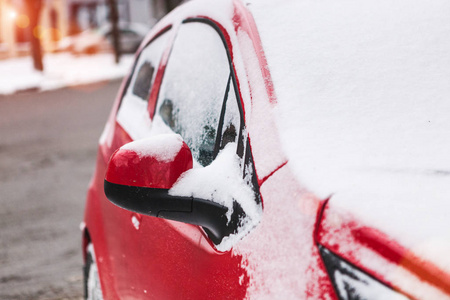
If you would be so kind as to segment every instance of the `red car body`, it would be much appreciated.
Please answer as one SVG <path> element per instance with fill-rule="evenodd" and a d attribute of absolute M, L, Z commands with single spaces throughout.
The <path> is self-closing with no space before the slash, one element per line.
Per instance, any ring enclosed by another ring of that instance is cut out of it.
<path fill-rule="evenodd" d="M 332 209 L 327 199 L 320 199 L 293 176 L 289 160 L 280 147 L 280 138 L 275 121 L 277 98 L 258 31 L 251 13 L 240 0 L 226 2 L 228 9 L 232 10 L 232 18 L 220 18 L 220 12 L 209 14 L 210 9 L 189 3 L 170 14 L 152 29 L 137 54 L 150 42 L 166 31 L 169 35 L 148 97 L 148 116 L 150 120 L 154 117 L 160 88 L 164 79 L 166 66 L 171 57 L 171 51 L 178 29 L 188 20 L 198 20 L 214 28 L 221 36 L 228 50 L 239 94 L 252 101 L 241 100 L 257 181 L 257 185 L 263 205 L 262 221 L 231 248 L 220 252 L 201 226 L 194 225 L 148 216 L 119 208 L 107 199 L 104 192 L 104 180 L 110 158 L 118 148 L 133 141 L 132 135 L 119 124 L 116 118 L 129 78 L 125 79 L 119 92 L 99 146 L 96 169 L 89 188 L 83 225 L 83 249 L 85 256 L 89 242 L 94 245 L 104 299 L 241 299 L 246 298 L 289 299 L 340 299 L 337 285 L 330 276 L 335 273 L 327 269 L 327 263 L 320 253 L 325 249 L 389 289 L 412 299 L 422 299 L 426 295 L 450 296 L 450 276 L 434 262 L 419 257 L 384 232 L 366 225 L 364 221 Z M 159 179 L 169 189 L 175 180 L 167 181 Z M 235 51 L 241 51 L 241 58 L 234 56 Z"/>

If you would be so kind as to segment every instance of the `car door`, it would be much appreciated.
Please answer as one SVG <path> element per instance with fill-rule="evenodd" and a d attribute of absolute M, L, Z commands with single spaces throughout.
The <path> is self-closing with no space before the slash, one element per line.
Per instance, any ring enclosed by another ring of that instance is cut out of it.
<path fill-rule="evenodd" d="M 246 133 L 241 102 L 229 51 L 226 47 L 220 29 L 207 19 L 191 19 L 183 22 L 178 30 L 164 74 L 156 103 L 148 103 L 156 106 L 147 110 L 141 100 L 136 99 L 134 88 L 141 72 L 146 73 L 144 65 L 137 64 L 130 85 L 129 108 L 120 108 L 117 120 L 133 139 L 166 133 L 179 133 L 191 150 L 194 160 L 194 171 L 204 174 L 192 184 L 188 183 L 182 187 L 180 193 L 186 192 L 190 194 L 205 192 L 215 199 L 227 198 L 229 202 L 229 236 L 219 240 L 212 239 L 202 227 L 130 213 L 114 221 L 116 231 L 125 226 L 131 229 L 126 234 L 122 228 L 121 239 L 111 243 L 116 287 L 120 297 L 129 299 L 142 297 L 172 299 L 196 299 L 211 295 L 218 298 L 239 299 L 245 296 L 248 279 L 242 256 L 232 254 L 231 247 L 257 225 L 262 213 L 261 203 Z M 230 188 L 229 171 L 239 179 L 231 182 L 237 189 Z M 152 119 L 151 124 L 143 113 L 150 110 Z"/>
<path fill-rule="evenodd" d="M 112 204 L 103 196 L 101 203 L 101 213 L 98 217 L 103 219 L 103 232 L 93 235 L 105 239 L 107 253 L 101 253 L 102 247 L 96 253 L 99 257 L 100 272 L 105 299 L 125 299 L 142 298 L 144 294 L 144 289 L 135 289 L 140 287 L 145 278 L 140 278 L 147 273 L 139 268 L 141 259 L 141 235 L 140 226 L 141 216 L 122 209 Z M 155 81 L 159 70 L 164 61 L 163 56 L 168 49 L 173 31 L 169 27 L 154 38 L 139 54 L 134 64 L 132 73 L 127 80 L 120 100 L 120 104 L 115 117 L 114 125 L 110 128 L 106 127 L 101 139 L 103 159 L 107 161 L 114 151 L 121 146 L 133 140 L 137 140 L 149 136 L 152 124 L 147 109 L 152 88 L 156 87 Z M 105 171 L 100 169 L 99 176 L 103 179 Z M 102 241 L 94 240 L 94 244 L 102 244 Z M 98 226 L 91 230 L 101 230 Z"/>

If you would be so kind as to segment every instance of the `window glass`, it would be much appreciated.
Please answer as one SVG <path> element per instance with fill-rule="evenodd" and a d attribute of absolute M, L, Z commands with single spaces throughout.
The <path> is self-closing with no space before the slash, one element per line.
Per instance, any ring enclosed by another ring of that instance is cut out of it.
<path fill-rule="evenodd" d="M 140 98 L 145 101 L 148 101 L 148 99 L 150 91 L 151 82 L 153 78 L 154 68 L 150 62 L 146 61 L 139 67 L 139 69 L 137 73 L 135 83 L 133 87 L 132 93 Z"/>
<path fill-rule="evenodd" d="M 203 166 L 209 165 L 213 160 L 219 120 L 228 80 L 230 72 L 227 54 L 220 37 L 214 29 L 202 23 L 188 23 L 181 26 L 176 38 L 166 70 L 159 95 L 156 112 L 173 131 L 180 134 L 191 149 L 194 159 Z"/>
<path fill-rule="evenodd" d="M 125 30 L 121 30 L 121 35 L 124 36 L 122 35 L 134 37 L 135 36 L 139 36 L 136 32 L 129 30 L 123 29 Z"/>
<path fill-rule="evenodd" d="M 148 136 L 151 128 L 151 123 L 147 109 L 148 99 L 153 81 L 163 53 L 167 45 L 167 39 L 169 35 L 167 32 L 157 38 L 141 51 L 128 87 L 124 94 L 120 108 L 117 117 L 117 121 L 134 140 Z"/>
<path fill-rule="evenodd" d="M 239 136 L 240 128 L 240 113 L 233 84 L 230 84 L 230 89 L 228 93 L 228 98 L 226 102 L 225 110 L 222 129 L 221 135 L 220 150 L 222 150 L 229 143 L 233 142 L 237 144 Z"/>

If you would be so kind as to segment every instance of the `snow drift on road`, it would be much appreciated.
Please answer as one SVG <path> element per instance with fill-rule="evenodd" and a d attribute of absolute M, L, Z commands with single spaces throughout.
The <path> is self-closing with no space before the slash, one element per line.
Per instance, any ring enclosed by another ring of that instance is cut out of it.
<path fill-rule="evenodd" d="M 92 83 L 100 81 L 116 79 L 123 77 L 130 69 L 133 59 L 133 55 L 125 55 L 121 57 L 120 63 L 116 65 L 112 54 L 102 54 L 82 56 L 76 56 L 66 53 L 58 54 L 46 54 L 44 57 L 44 72 L 42 73 L 34 70 L 31 57 L 15 58 L 0 61 L 0 94 L 11 94 L 18 91 L 31 89 L 44 90 L 50 90 L 69 86 Z"/>

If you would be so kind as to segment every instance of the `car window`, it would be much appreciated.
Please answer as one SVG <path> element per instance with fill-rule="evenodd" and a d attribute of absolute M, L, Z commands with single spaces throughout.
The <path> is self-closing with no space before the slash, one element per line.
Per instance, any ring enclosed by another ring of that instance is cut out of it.
<path fill-rule="evenodd" d="M 131 30 L 127 29 L 123 29 L 122 31 L 121 29 L 121 35 L 137 36 L 139 35 L 135 32 Z"/>
<path fill-rule="evenodd" d="M 226 243 L 222 245 L 222 239 L 216 239 L 204 228 L 207 234 L 218 249 L 225 249 L 232 244 L 231 240 L 237 241 L 258 224 L 261 217 L 262 209 L 256 176 L 244 124 L 243 114 L 236 82 L 224 41 L 216 28 L 206 22 L 194 20 L 183 24 L 177 34 L 163 78 L 156 105 L 152 128 L 153 134 L 174 132 L 180 134 L 191 150 L 194 160 L 194 168 L 184 174 L 171 189 L 172 194 L 182 196 L 189 195 L 220 203 L 228 208 L 226 217 L 228 221 L 223 231 L 229 237 Z"/>
<path fill-rule="evenodd" d="M 173 131 L 181 135 L 190 148 L 196 162 L 203 166 L 209 165 L 215 157 L 215 147 L 217 136 L 217 130 L 230 72 L 227 54 L 220 37 L 214 29 L 202 23 L 188 23 L 182 25 L 177 35 L 165 73 L 158 99 L 156 112 Z"/>
<path fill-rule="evenodd" d="M 137 72 L 134 84 L 132 91 L 132 93 L 140 98 L 145 101 L 148 101 L 148 99 L 150 91 L 151 82 L 153 78 L 153 75 L 155 68 L 149 61 L 144 61 L 137 71 Z"/>
<path fill-rule="evenodd" d="M 142 50 L 135 65 L 133 73 L 129 80 L 126 90 L 123 95 L 122 101 L 117 116 L 117 121 L 134 140 L 148 136 L 151 128 L 151 122 L 147 111 L 148 99 L 153 81 L 161 59 L 162 54 L 166 48 L 169 34 L 167 32 L 158 37 Z"/>

